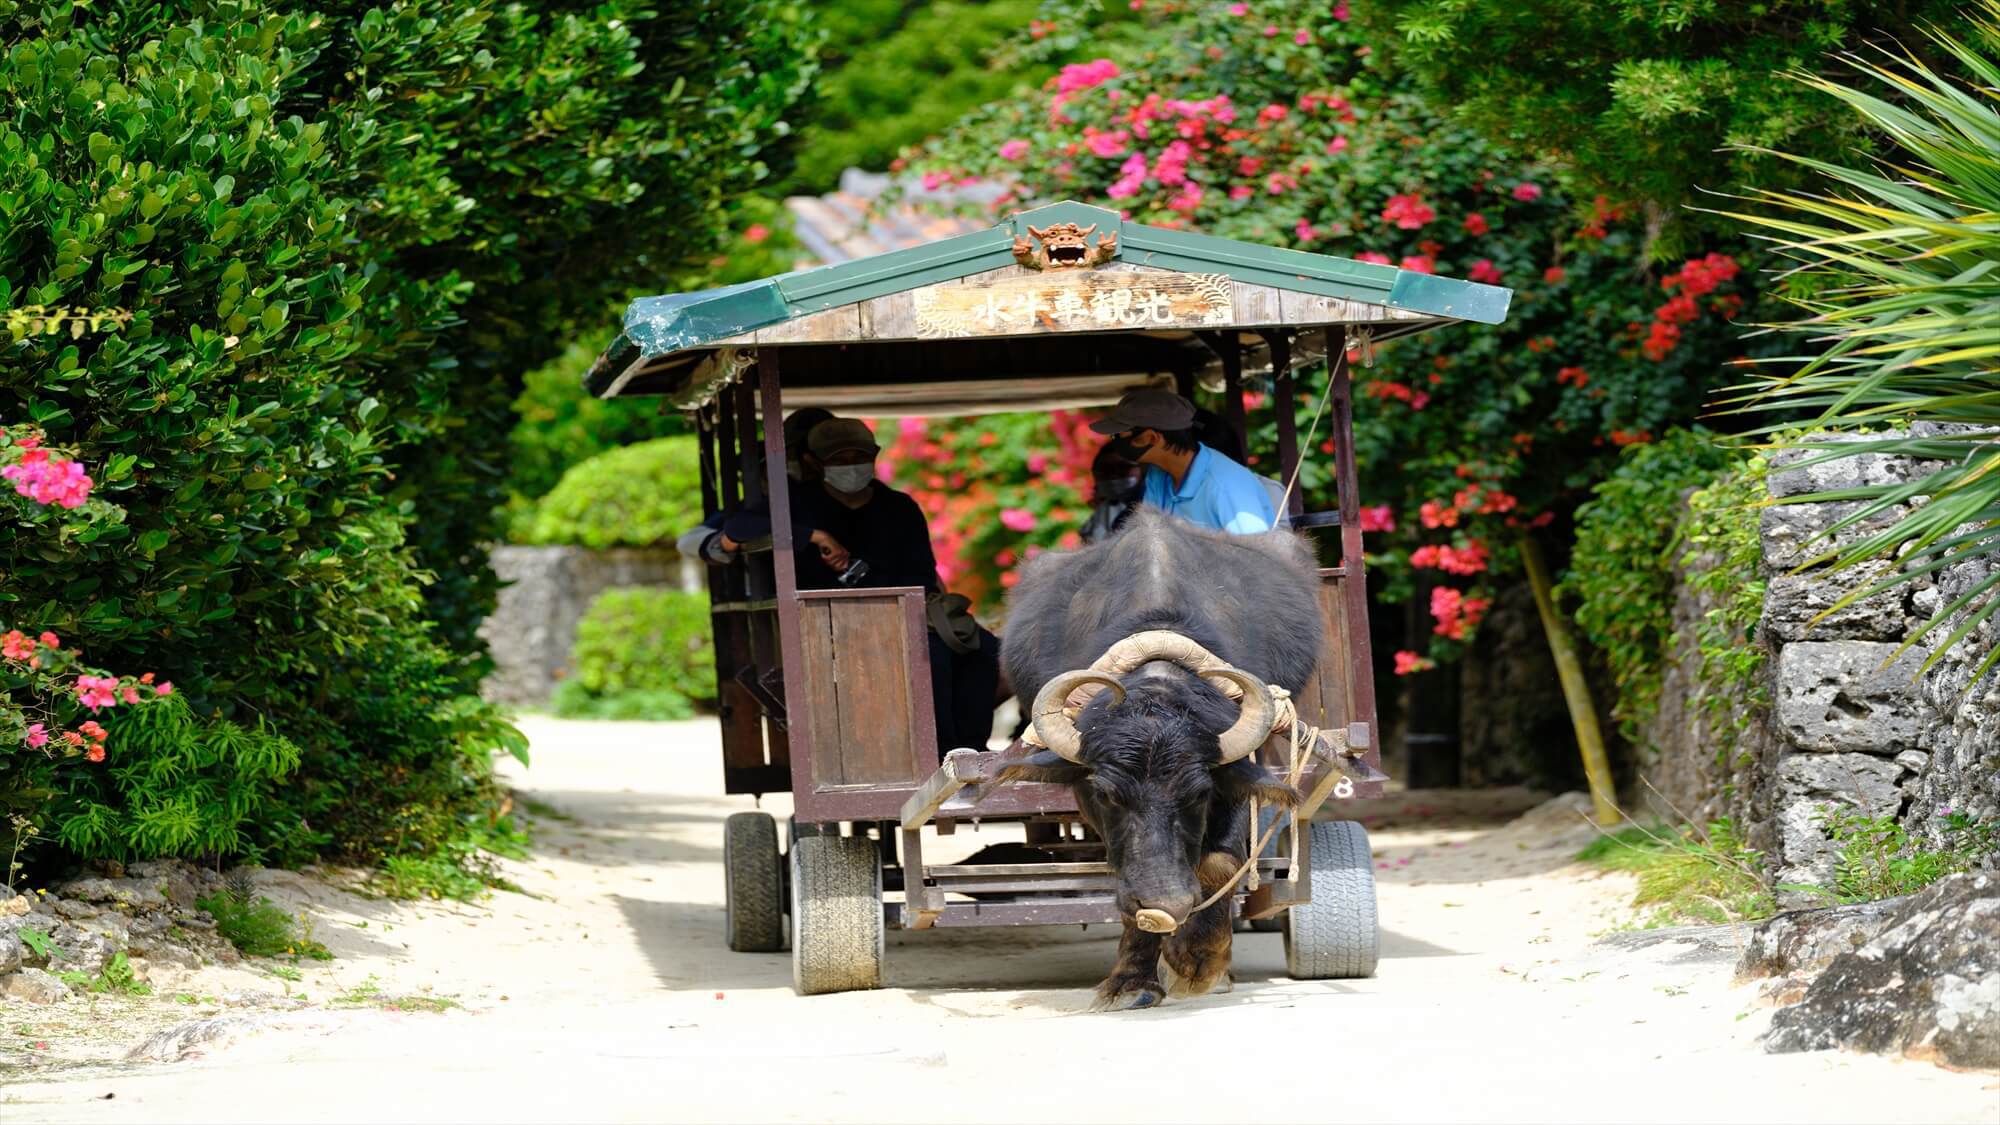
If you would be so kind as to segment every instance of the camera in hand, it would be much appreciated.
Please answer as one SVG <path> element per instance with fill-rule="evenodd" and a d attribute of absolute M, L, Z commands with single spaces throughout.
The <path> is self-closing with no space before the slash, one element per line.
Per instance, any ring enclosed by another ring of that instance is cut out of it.
<path fill-rule="evenodd" d="M 864 559 L 853 558 L 847 568 L 837 576 L 837 580 L 842 586 L 849 587 L 856 586 L 869 575 L 870 568 Z"/>

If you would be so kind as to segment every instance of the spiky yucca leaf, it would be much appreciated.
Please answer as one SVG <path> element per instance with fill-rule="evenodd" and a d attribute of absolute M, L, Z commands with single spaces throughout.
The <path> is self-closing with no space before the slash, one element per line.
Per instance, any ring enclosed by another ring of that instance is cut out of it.
<path fill-rule="evenodd" d="M 2000 61 L 2000 0 L 1984 0 L 1972 42 L 1931 32 L 1961 73 L 1946 76 L 1908 55 L 1846 59 L 1869 82 L 1866 89 L 1813 75 L 1798 78 L 1845 104 L 1893 142 L 1895 153 L 1871 170 L 1787 156 L 1826 177 L 1826 194 L 1753 192 L 1754 209 L 1733 216 L 1766 232 L 1779 253 L 1793 260 L 1791 299 L 1807 317 L 1775 328 L 1804 335 L 1821 349 L 1737 388 L 1728 400 L 1740 411 L 1778 415 L 1762 432 L 1773 433 L 1796 426 L 1802 412 L 1816 412 L 1813 429 L 1846 433 L 1836 438 L 1779 440 L 1778 445 L 1815 451 L 1798 464 L 1808 467 L 1866 452 L 1908 457 L 1933 467 L 1918 481 L 1794 496 L 1785 502 L 1859 501 L 1859 508 L 1823 533 L 1822 542 L 1892 512 L 1893 521 L 1843 547 L 1828 546 L 1805 564 L 1844 567 L 1880 557 L 1899 560 L 1883 579 L 1856 589 L 1823 614 L 1977 556 L 2000 558 Z M 2000 609 L 2000 565 L 1938 610 L 1904 646 L 1933 639 L 1928 667 Z M 1868 437 L 1851 433 L 1894 427 L 1902 436 Z M 1996 645 L 1978 667 L 1982 675 L 2000 656 Z M 1869 92 L 1884 87 L 1894 102 Z"/>

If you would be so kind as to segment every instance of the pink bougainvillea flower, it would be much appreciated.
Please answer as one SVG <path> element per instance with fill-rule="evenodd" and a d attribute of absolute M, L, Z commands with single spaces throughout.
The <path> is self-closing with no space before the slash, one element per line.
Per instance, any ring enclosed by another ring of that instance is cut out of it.
<path fill-rule="evenodd" d="M 44 631 L 37 639 L 41 645 L 51 649 L 58 649 L 61 647 L 59 637 L 51 631 Z"/>
<path fill-rule="evenodd" d="M 1232 16 L 1241 17 L 1248 13 L 1248 8 L 1247 4 L 1240 2 L 1230 4 L 1228 11 Z"/>
<path fill-rule="evenodd" d="M 1468 233 L 1476 236 L 1488 233 L 1490 229 L 1489 223 L 1480 212 L 1470 212 L 1462 222 L 1462 228 Z"/>
<path fill-rule="evenodd" d="M 0 637 L 0 654 L 9 660 L 24 661 L 33 657 L 36 651 L 35 642 L 17 630 L 12 630 Z"/>
<path fill-rule="evenodd" d="M 1003 526 L 1018 533 L 1025 533 L 1033 530 L 1037 525 L 1036 517 L 1028 510 L 1017 508 L 1008 508 L 1001 511 L 999 518 Z"/>
<path fill-rule="evenodd" d="M 1434 219 L 1436 214 L 1434 210 L 1423 202 L 1420 196 L 1414 193 L 1405 193 L 1392 196 L 1381 214 L 1382 219 L 1402 229 L 1419 229 Z"/>
<path fill-rule="evenodd" d="M 1511 193 L 1513 198 L 1520 201 L 1531 202 L 1541 198 L 1544 189 L 1533 183 L 1529 182 L 1522 182 L 1514 187 Z"/>
<path fill-rule="evenodd" d="M 1355 254 L 1355 260 L 1360 261 L 1386 265 L 1391 264 L 1392 260 L 1385 254 L 1374 251 L 1363 251 Z"/>
<path fill-rule="evenodd" d="M 934 171 L 928 171 L 923 174 L 921 181 L 922 188 L 927 191 L 934 191 L 947 183 L 949 178 L 945 173 Z"/>
<path fill-rule="evenodd" d="M 1127 151 L 1130 133 L 1124 130 L 1108 131 L 1101 131 L 1093 129 L 1086 129 L 1085 144 L 1093 154 L 1102 158 L 1112 158 Z"/>
<path fill-rule="evenodd" d="M 1238 184 L 1231 187 L 1229 195 L 1232 200 L 1239 201 L 1251 197 L 1254 193 L 1254 189 L 1247 185 Z"/>
<path fill-rule="evenodd" d="M 1395 526 L 1392 511 L 1389 505 L 1360 508 L 1360 527 L 1363 532 L 1394 532 Z"/>
<path fill-rule="evenodd" d="M 1325 150 L 1328 155 L 1337 155 L 1347 150 L 1349 146 L 1348 138 L 1344 136 L 1337 136 L 1325 145 Z"/>
<path fill-rule="evenodd" d="M 115 678 L 84 675 L 77 678 L 76 691 L 80 702 L 93 711 L 112 706 L 118 702 L 117 691 L 119 685 Z"/>
<path fill-rule="evenodd" d="M 45 724 L 36 722 L 28 727 L 25 742 L 28 747 L 38 749 L 47 744 L 49 740 Z"/>
<path fill-rule="evenodd" d="M 1021 139 L 1011 139 L 999 145 L 998 154 L 1002 159 L 1010 161 L 1018 161 L 1025 157 L 1031 149 L 1028 141 Z"/>
<path fill-rule="evenodd" d="M 1490 284 L 1498 284 L 1502 278 L 1501 272 L 1490 259 L 1483 258 L 1474 262 L 1470 268 L 1467 275 L 1469 279 L 1475 282 Z"/>
<path fill-rule="evenodd" d="M 769 238 L 771 232 L 769 227 L 761 223 L 755 223 L 745 229 L 743 236 L 744 240 L 753 244 L 761 243 Z"/>
<path fill-rule="evenodd" d="M 1101 58 L 1088 62 L 1065 65 L 1057 77 L 1057 88 L 1060 93 L 1070 93 L 1099 85 L 1119 75 L 1121 69 L 1109 58 Z"/>
<path fill-rule="evenodd" d="M 1351 18 L 1350 6 L 1347 0 L 1339 0 L 1334 5 L 1331 11 L 1332 18 L 1338 21 L 1345 22 Z"/>
<path fill-rule="evenodd" d="M 1311 41 L 1311 35 L 1309 31 L 1302 29 L 1295 32 L 1294 41 L 1298 45 L 1308 45 Z"/>
<path fill-rule="evenodd" d="M 1315 230 L 1306 219 L 1301 218 L 1295 226 L 1295 234 L 1298 240 L 1302 242 L 1311 241 L 1317 237 Z"/>
<path fill-rule="evenodd" d="M 1268 38 L 1274 38 L 1280 34 L 1280 29 L 1275 25 L 1267 25 L 1263 31 L 1264 36 Z"/>
<path fill-rule="evenodd" d="M 1044 473 L 1049 463 L 1048 455 L 1041 453 L 1033 453 L 1026 458 L 1026 466 L 1029 472 L 1039 474 Z"/>

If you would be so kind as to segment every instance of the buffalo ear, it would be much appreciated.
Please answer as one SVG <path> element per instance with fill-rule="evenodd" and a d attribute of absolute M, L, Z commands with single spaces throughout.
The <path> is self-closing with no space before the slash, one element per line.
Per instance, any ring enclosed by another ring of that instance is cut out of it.
<path fill-rule="evenodd" d="M 1303 801 L 1304 796 L 1252 758 L 1244 758 L 1215 770 L 1215 780 L 1220 790 L 1233 799 L 1246 800 L 1253 797 L 1266 804 L 1284 808 L 1294 808 Z"/>
<path fill-rule="evenodd" d="M 1078 784 L 1089 778 L 1090 770 L 1066 759 L 1051 750 L 1043 749 L 1019 761 L 1004 767 L 995 775 L 994 782 L 1033 781 L 1066 784 Z"/>

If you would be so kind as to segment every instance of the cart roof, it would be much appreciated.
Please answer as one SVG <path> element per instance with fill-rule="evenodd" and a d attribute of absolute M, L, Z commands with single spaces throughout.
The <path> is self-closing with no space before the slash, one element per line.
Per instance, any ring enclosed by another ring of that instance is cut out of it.
<path fill-rule="evenodd" d="M 597 396 L 661 395 L 685 410 L 704 405 L 764 348 L 785 348 L 781 371 L 786 409 L 809 405 L 876 413 L 970 413 L 1089 405 L 1115 400 L 1124 390 L 1216 368 L 1215 343 L 1233 333 L 1246 346 L 1245 371 L 1270 366 L 1266 334 L 1339 325 L 1365 327 L 1377 341 L 1460 321 L 1501 323 L 1512 290 L 1378 264 L 1127 222 L 1116 212 L 1067 200 L 1014 215 L 993 227 L 899 250 L 726 287 L 633 300 L 625 315 L 623 330 L 585 376 L 586 388 Z M 1086 229 L 1093 248 L 1107 235 L 1115 244 L 1105 261 L 1090 267 L 1032 269 L 1017 260 L 1017 240 L 1032 248 L 1051 227 L 1068 222 Z M 1322 358 L 1321 333 L 1309 333 L 1289 349 L 1294 366 Z"/>

